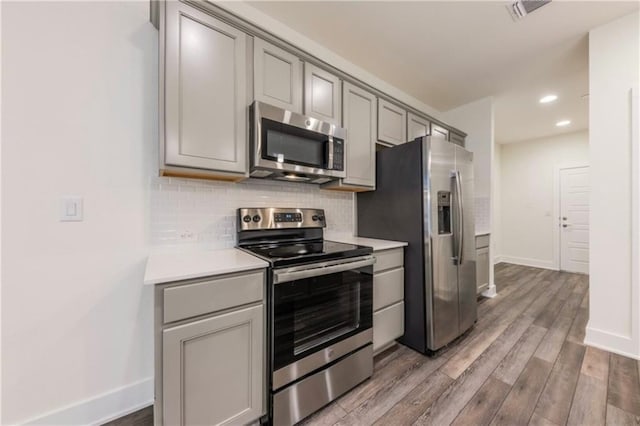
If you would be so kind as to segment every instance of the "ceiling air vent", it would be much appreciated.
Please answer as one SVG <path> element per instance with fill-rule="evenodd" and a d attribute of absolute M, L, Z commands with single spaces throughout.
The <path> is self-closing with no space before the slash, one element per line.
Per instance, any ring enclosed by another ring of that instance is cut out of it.
<path fill-rule="evenodd" d="M 538 9 L 543 6 L 551 2 L 551 0 L 519 0 L 507 6 L 507 8 L 515 21 L 523 18 L 527 15 Z"/>

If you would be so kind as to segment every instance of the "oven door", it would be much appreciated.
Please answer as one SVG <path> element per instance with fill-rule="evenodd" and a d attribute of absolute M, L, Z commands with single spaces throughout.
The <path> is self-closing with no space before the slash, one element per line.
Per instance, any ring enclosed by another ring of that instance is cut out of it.
<path fill-rule="evenodd" d="M 273 271 L 272 324 L 272 389 L 276 390 L 372 342 L 372 295 L 374 258 L 370 256 L 360 257 Z"/>

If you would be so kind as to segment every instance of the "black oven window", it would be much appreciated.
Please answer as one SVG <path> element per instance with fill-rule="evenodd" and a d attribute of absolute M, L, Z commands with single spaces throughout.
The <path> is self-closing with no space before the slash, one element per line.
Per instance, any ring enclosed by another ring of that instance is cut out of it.
<path fill-rule="evenodd" d="M 327 154 L 326 149 L 327 141 L 327 137 L 324 135 L 284 124 L 275 122 L 267 119 L 262 119 L 263 133 L 263 158 L 275 161 L 290 163 L 318 168 L 325 168 L 327 164 L 326 158 Z"/>
<path fill-rule="evenodd" d="M 304 295 L 300 295 L 296 302 L 296 308 L 294 312 L 294 356 L 357 329 L 360 316 L 360 287 L 358 281 L 348 285 L 319 277 L 308 285 Z"/>
<path fill-rule="evenodd" d="M 332 274 L 277 284 L 274 288 L 273 307 L 273 359 L 274 371 L 316 351 L 371 327 L 372 317 L 372 275 L 355 271 L 346 271 L 341 273 Z"/>

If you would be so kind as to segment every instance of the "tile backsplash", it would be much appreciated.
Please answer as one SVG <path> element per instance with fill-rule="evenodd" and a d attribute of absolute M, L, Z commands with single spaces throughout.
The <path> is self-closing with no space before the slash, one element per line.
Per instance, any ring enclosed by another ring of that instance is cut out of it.
<path fill-rule="evenodd" d="M 474 209 L 476 233 L 481 232 L 490 232 L 490 198 L 486 197 L 479 197 L 475 199 Z"/>
<path fill-rule="evenodd" d="M 242 207 L 303 207 L 324 209 L 327 220 L 327 231 L 353 234 L 354 224 L 354 197 L 352 193 L 322 190 L 315 185 L 251 179 L 238 183 L 234 183 L 161 177 L 153 177 L 150 182 L 151 188 L 151 245 L 157 248 L 176 246 L 196 245 L 214 249 L 233 247 L 236 243 L 236 209 Z"/>

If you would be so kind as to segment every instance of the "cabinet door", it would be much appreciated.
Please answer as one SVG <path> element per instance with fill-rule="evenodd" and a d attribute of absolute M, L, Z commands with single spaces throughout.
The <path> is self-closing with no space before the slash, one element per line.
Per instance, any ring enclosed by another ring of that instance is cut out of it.
<path fill-rule="evenodd" d="M 440 126 L 435 125 L 431 125 L 431 135 L 435 137 L 442 137 L 446 139 L 447 140 L 449 140 L 449 130 L 446 129 Z"/>
<path fill-rule="evenodd" d="M 393 104 L 382 99 L 378 99 L 378 139 L 379 141 L 395 145 L 407 142 L 406 141 L 406 111 L 403 109 Z"/>
<path fill-rule="evenodd" d="M 254 94 L 255 100 L 264 102 L 281 108 L 302 114 L 302 63 L 296 56 L 261 39 L 255 37 L 254 42 Z"/>
<path fill-rule="evenodd" d="M 449 140 L 454 143 L 460 146 L 465 147 L 465 137 L 459 134 L 450 131 L 449 136 Z"/>
<path fill-rule="evenodd" d="M 476 250 L 476 266 L 477 286 L 478 292 L 482 291 L 488 287 L 489 281 L 489 270 L 490 266 L 489 257 L 489 247 L 485 247 Z"/>
<path fill-rule="evenodd" d="M 340 126 L 341 124 L 341 102 L 340 79 L 336 76 L 309 63 L 305 63 L 304 68 L 305 77 L 304 100 L 304 114 L 314 118 Z"/>
<path fill-rule="evenodd" d="M 430 134 L 430 122 L 427 120 L 411 113 L 407 113 L 407 131 L 408 141 L 411 141 L 419 137 L 426 136 Z"/>
<path fill-rule="evenodd" d="M 246 173 L 246 122 L 247 118 L 246 97 L 246 34 L 206 14 L 180 2 L 166 2 L 166 21 L 164 63 L 164 104 L 165 114 L 164 145 L 165 163 L 169 165 L 239 173 Z"/>
<path fill-rule="evenodd" d="M 375 163 L 376 97 L 372 94 L 349 83 L 344 82 L 343 89 L 343 100 L 344 126 L 347 130 L 346 153 L 346 177 L 342 182 L 349 184 L 375 187 Z"/>
<path fill-rule="evenodd" d="M 259 418 L 263 413 L 264 340 L 263 307 L 259 305 L 196 321 L 164 330 L 162 338 L 163 353 L 162 368 L 163 392 L 163 413 L 164 425 L 193 425 L 246 424 Z"/>

